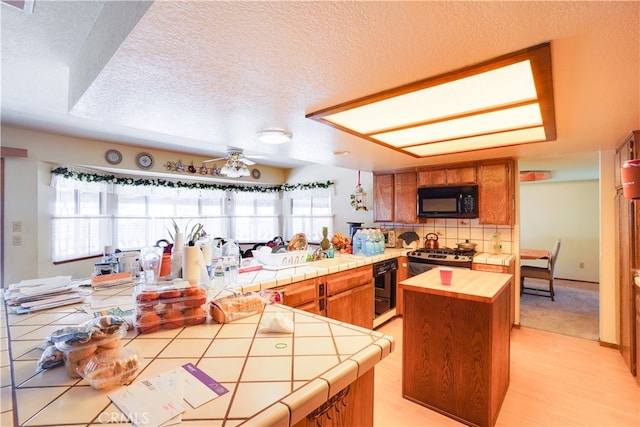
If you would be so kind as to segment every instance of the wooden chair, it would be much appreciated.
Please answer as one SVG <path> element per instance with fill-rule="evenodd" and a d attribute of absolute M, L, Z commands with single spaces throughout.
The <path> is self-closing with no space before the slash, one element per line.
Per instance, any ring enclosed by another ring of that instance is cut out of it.
<path fill-rule="evenodd" d="M 528 294 L 540 296 L 550 296 L 551 300 L 554 301 L 554 288 L 553 290 L 554 273 L 555 267 L 561 244 L 561 239 L 557 239 L 557 240 L 548 260 L 546 267 L 542 267 L 523 265 L 520 272 L 521 284 L 521 294 L 525 293 Z M 549 289 L 532 288 L 523 286 L 526 277 L 548 280 L 549 284 Z"/>

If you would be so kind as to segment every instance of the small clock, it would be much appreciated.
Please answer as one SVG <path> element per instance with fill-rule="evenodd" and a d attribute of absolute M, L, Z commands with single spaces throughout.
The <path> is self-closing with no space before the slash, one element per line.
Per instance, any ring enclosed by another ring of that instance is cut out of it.
<path fill-rule="evenodd" d="M 117 165 L 118 164 L 122 161 L 122 155 L 120 151 L 113 149 L 109 149 L 105 154 L 105 158 L 107 162 L 113 165 Z"/>
<path fill-rule="evenodd" d="M 259 179 L 261 177 L 261 173 L 258 168 L 253 168 L 251 172 L 251 176 L 255 179 Z"/>
<path fill-rule="evenodd" d="M 148 169 L 152 167 L 154 163 L 153 157 L 148 153 L 144 152 L 143 153 L 139 153 L 136 158 L 136 164 L 142 169 Z"/>

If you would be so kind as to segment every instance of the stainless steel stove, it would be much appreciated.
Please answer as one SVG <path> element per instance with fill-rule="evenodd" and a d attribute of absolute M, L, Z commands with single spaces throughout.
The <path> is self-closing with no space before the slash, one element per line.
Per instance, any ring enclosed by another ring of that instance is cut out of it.
<path fill-rule="evenodd" d="M 449 248 L 428 249 L 424 248 L 408 252 L 409 268 L 409 272 L 412 276 L 440 266 L 445 266 L 471 269 L 473 258 L 475 254 L 475 250 L 464 250 Z"/>

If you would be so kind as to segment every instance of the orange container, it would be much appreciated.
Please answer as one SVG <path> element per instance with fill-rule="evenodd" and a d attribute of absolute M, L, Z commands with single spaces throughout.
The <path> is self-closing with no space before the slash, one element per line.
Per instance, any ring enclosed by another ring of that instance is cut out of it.
<path fill-rule="evenodd" d="M 161 267 L 160 269 L 159 276 L 168 276 L 171 272 L 171 254 L 164 253 L 162 259 Z"/>
<path fill-rule="evenodd" d="M 640 160 L 628 160 L 630 161 L 625 161 L 621 170 L 621 179 L 625 198 L 630 199 L 640 199 Z"/>

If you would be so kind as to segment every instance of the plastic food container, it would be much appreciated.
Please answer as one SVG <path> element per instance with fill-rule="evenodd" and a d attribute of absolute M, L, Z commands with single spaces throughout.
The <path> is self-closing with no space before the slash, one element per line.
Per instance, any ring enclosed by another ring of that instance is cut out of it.
<path fill-rule="evenodd" d="M 207 322 L 207 312 L 205 307 L 207 300 L 207 293 L 205 289 L 195 285 L 191 285 L 186 280 L 166 285 L 139 285 L 134 291 L 136 311 L 135 320 L 135 326 L 139 333 L 149 333 L 164 329 L 171 329 L 200 324 Z"/>
<path fill-rule="evenodd" d="M 230 296 L 212 300 L 210 304 L 210 313 L 214 321 L 218 323 L 227 323 L 256 314 L 261 313 L 264 309 L 265 304 L 263 298 L 258 294 L 247 294 L 238 296 Z"/>
<path fill-rule="evenodd" d="M 77 369 L 78 375 L 85 379 L 94 389 L 101 390 L 128 384 L 132 382 L 142 363 L 142 359 L 137 352 L 128 348 L 124 347 L 110 350 L 96 354 L 90 358 L 86 365 Z"/>
<path fill-rule="evenodd" d="M 71 378 L 79 378 L 78 369 L 83 369 L 92 357 L 103 352 L 121 347 L 122 343 L 121 339 L 127 332 L 127 324 L 125 320 L 117 316 L 102 316 L 94 319 L 79 326 L 66 328 L 55 332 L 50 338 L 58 349 L 63 352 L 63 359 L 68 373 Z"/>

